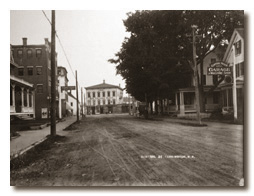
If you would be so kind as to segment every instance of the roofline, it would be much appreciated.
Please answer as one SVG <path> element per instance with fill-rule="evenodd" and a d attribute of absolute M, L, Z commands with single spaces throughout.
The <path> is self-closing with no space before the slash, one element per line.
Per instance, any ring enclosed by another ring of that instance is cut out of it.
<path fill-rule="evenodd" d="M 94 87 L 83 87 L 87 90 L 94 89 L 106 89 L 113 88 L 117 88 L 121 90 L 125 90 L 118 86 L 112 86 L 110 87 L 105 87 L 107 88 L 103 87 L 96 87 L 98 88 Z"/>
<path fill-rule="evenodd" d="M 243 39 L 244 39 L 239 33 L 237 30 L 241 29 L 245 29 L 243 28 L 235 28 L 230 39 L 230 41 L 227 48 L 225 53 L 223 57 L 223 61 L 225 61 L 228 56 L 233 44 L 234 38 L 235 40 L 236 35 L 238 35 Z"/>

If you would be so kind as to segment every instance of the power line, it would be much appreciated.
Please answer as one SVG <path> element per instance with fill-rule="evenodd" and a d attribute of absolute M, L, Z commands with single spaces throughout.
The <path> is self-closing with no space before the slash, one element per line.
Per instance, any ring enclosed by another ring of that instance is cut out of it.
<path fill-rule="evenodd" d="M 55 33 L 59 43 L 63 51 L 65 57 L 69 66 L 74 77 L 75 79 L 76 77 L 74 73 L 71 65 L 65 50 L 63 46 L 60 38 L 57 33 L 57 30 Z M 44 10 L 42 10 L 43 13 L 45 17 L 50 24 L 51 26 L 52 24 L 50 20 L 47 16 Z M 79 81 L 78 84 L 79 88 L 81 88 L 79 84 Z"/>

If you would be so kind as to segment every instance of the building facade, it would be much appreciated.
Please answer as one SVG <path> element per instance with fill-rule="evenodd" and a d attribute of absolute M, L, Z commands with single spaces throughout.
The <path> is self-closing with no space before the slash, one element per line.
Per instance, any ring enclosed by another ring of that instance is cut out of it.
<path fill-rule="evenodd" d="M 119 86 L 109 84 L 105 83 L 104 79 L 103 83 L 85 88 L 86 92 L 86 106 L 87 114 L 97 114 L 102 113 L 100 114 L 107 113 L 122 113 L 123 109 L 122 110 L 123 96 L 123 89 Z"/>
<path fill-rule="evenodd" d="M 15 70 L 15 75 L 24 80 L 32 84 L 35 90 L 35 115 L 36 119 L 45 119 L 50 118 L 51 83 L 51 50 L 50 43 L 47 38 L 45 38 L 45 43 L 38 45 L 27 45 L 27 38 L 23 38 L 23 45 L 12 45 L 12 53 L 14 60 L 20 67 Z M 57 102 L 58 107 L 58 93 L 56 98 Z M 57 56 L 56 58 L 56 71 L 57 69 Z M 56 112 L 58 117 L 59 112 Z M 56 90 L 58 90 L 57 87 L 56 85 Z M 57 79 L 57 74 L 56 77 Z"/>
<path fill-rule="evenodd" d="M 23 119 L 25 116 L 35 118 L 35 95 L 34 97 L 35 90 L 32 84 L 19 77 L 15 75 L 16 71 L 21 67 L 19 65 L 15 63 L 11 52 L 10 57 L 10 115 L 21 116 L 22 116 Z"/>
<path fill-rule="evenodd" d="M 67 87 L 69 79 L 68 81 L 67 73 L 68 73 L 65 67 L 59 66 L 57 68 L 58 82 L 59 100 L 59 118 L 62 118 L 68 116 L 69 112 L 67 111 L 72 109 L 69 104 L 68 101 L 68 94 L 67 90 L 63 90 L 62 87 Z"/>
<path fill-rule="evenodd" d="M 222 82 L 219 86 L 221 91 L 222 99 L 222 111 L 224 115 L 228 114 L 233 113 L 234 119 L 240 122 L 243 122 L 244 110 L 244 28 L 238 28 L 234 30 L 232 35 L 228 46 L 224 56 L 223 61 L 229 65 L 233 71 L 233 74 L 229 80 Z"/>

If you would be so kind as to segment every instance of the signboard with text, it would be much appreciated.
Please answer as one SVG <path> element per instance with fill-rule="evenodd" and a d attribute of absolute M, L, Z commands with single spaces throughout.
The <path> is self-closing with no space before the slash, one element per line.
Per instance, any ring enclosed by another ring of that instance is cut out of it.
<path fill-rule="evenodd" d="M 222 62 L 216 62 L 212 64 L 211 63 L 210 67 L 207 68 L 207 75 L 232 75 L 232 71 L 231 67 L 229 67 L 226 63 Z"/>
<path fill-rule="evenodd" d="M 61 89 L 61 91 L 66 90 L 64 91 L 71 90 L 75 90 L 75 86 L 62 86 Z"/>

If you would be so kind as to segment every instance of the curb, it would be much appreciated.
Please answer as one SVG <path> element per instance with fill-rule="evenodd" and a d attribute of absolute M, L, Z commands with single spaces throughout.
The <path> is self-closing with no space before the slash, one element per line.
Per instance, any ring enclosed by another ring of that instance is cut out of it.
<path fill-rule="evenodd" d="M 25 153 L 33 148 L 38 145 L 45 141 L 47 138 L 47 137 L 44 138 L 32 144 L 28 147 L 22 150 L 17 153 L 14 154 L 10 156 L 10 161 L 11 161 L 16 158 L 17 158 L 22 155 L 25 154 Z"/>

